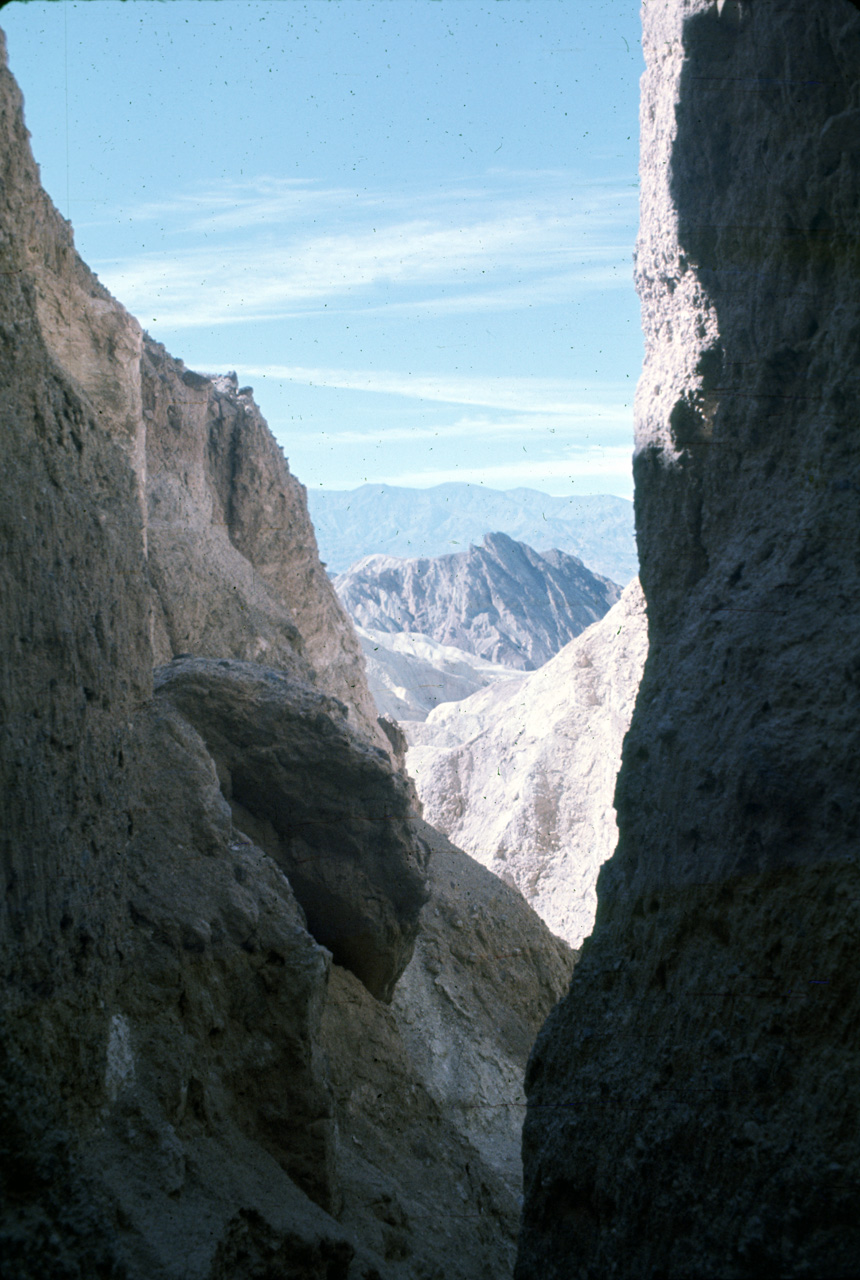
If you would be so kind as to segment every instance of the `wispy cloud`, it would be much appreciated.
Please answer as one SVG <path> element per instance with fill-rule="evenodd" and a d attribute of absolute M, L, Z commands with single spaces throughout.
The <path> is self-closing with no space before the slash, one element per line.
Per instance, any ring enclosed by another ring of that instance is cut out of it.
<path fill-rule="evenodd" d="M 636 198 L 627 179 L 587 179 L 565 170 L 519 171 L 490 168 L 478 179 L 444 188 L 380 190 L 327 187 L 311 179 L 262 176 L 242 181 L 226 180 L 217 186 L 182 192 L 167 200 L 143 202 L 120 210 L 123 217 L 137 222 L 158 221 L 172 235 L 209 233 L 304 223 L 318 212 L 333 220 L 351 223 L 371 212 L 381 211 L 389 220 L 411 220 L 417 212 L 443 224 L 473 221 L 490 208 L 503 217 L 525 206 L 532 212 L 553 213 L 579 219 L 592 230 L 635 218 Z"/>
<path fill-rule="evenodd" d="M 287 179 L 262 176 L 250 182 L 225 181 L 216 188 L 205 188 L 192 192 L 180 192 L 172 199 L 139 203 L 125 212 L 139 222 L 154 221 L 170 227 L 172 234 L 206 234 L 217 231 L 249 230 L 254 227 L 286 223 L 314 216 L 316 212 L 337 210 L 352 202 L 365 207 L 370 202 L 366 194 L 336 187 L 323 187 L 309 179 Z"/>
<path fill-rule="evenodd" d="M 372 429 L 349 429 L 322 430 L 317 433 L 330 444 L 357 445 L 409 443 L 416 444 L 421 441 L 488 440 L 512 437 L 520 441 L 538 439 L 549 445 L 556 445 L 598 430 L 605 435 L 610 431 L 630 433 L 632 410 L 624 404 L 604 404 L 583 402 L 567 414 L 516 414 L 505 418 L 464 416 L 452 422 L 423 425 L 405 425 L 377 426 Z M 275 420 L 270 425 L 279 425 Z"/>
<path fill-rule="evenodd" d="M 424 487 L 454 481 L 485 484 L 495 487 L 517 486 L 529 481 L 554 488 L 563 480 L 575 485 L 578 481 L 606 480 L 604 491 L 630 496 L 633 488 L 632 473 L 632 447 L 605 448 L 579 452 L 563 460 L 527 460 L 495 465 L 480 465 L 404 471 L 387 475 L 374 475 L 373 482 L 410 487 Z"/>
<path fill-rule="evenodd" d="M 572 380 L 523 377 L 472 377 L 448 374 L 436 375 L 402 373 L 390 371 L 358 370 L 272 365 L 243 365 L 243 376 L 279 379 L 311 386 L 357 390 L 453 404 L 478 406 L 537 414 L 566 415 L 580 420 L 601 413 L 613 418 L 631 419 L 626 404 L 618 400 L 619 388 L 617 383 L 585 383 Z M 602 392 L 612 398 L 605 401 L 583 400 L 583 396 Z"/>
<path fill-rule="evenodd" d="M 198 195 L 182 194 L 175 201 L 144 206 L 135 216 L 165 222 L 160 242 L 171 248 L 95 264 L 105 283 L 146 322 L 174 329 L 283 318 L 316 309 L 395 308 L 439 313 L 532 306 L 555 302 L 584 289 L 629 286 L 632 204 L 625 193 L 605 183 L 568 195 L 559 190 L 495 198 L 489 189 L 421 196 L 413 192 L 395 196 L 320 189 L 308 183 L 266 179 L 255 185 Z M 309 235 L 308 225 L 317 221 L 329 230 Z"/>

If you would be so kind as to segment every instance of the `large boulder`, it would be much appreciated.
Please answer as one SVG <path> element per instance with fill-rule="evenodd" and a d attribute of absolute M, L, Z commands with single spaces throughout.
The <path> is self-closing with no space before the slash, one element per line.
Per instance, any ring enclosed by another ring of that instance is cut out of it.
<path fill-rule="evenodd" d="M 186 658 L 155 670 L 155 690 L 197 728 L 216 762 L 224 793 L 230 802 L 236 825 L 259 841 L 282 868 L 304 910 L 311 934 L 380 999 L 390 1000 L 396 981 L 410 959 L 418 926 L 418 914 L 427 896 L 424 868 L 426 853 L 411 831 L 409 793 L 405 779 L 392 766 L 387 755 L 350 729 L 345 706 L 276 670 L 227 659 Z"/>
<path fill-rule="evenodd" d="M 542 1031 L 530 1061 L 524 1146 L 526 1197 L 517 1274 L 521 1280 L 660 1275 L 669 1280 L 856 1275 L 860 1244 L 860 1124 L 850 1083 L 860 1064 L 860 998 L 853 976 L 860 931 L 860 633 L 857 626 L 860 466 L 856 419 L 860 388 L 860 152 L 857 143 L 860 12 L 845 0 L 817 4 L 667 0 L 643 6 L 646 59 L 642 104 L 642 219 L 636 268 L 646 337 L 646 362 L 637 395 L 636 514 L 651 646 L 616 789 L 620 844 L 599 875 L 597 921 L 565 999 Z"/>

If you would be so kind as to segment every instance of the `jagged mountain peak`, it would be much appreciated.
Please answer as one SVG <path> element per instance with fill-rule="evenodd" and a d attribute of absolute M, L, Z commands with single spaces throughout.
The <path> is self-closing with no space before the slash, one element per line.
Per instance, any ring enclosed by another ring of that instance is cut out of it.
<path fill-rule="evenodd" d="M 621 589 L 612 581 L 592 572 L 576 557 L 556 549 L 542 553 L 498 530 L 484 535 L 482 545 L 432 558 L 398 559 L 387 556 L 369 556 L 333 580 L 340 599 L 355 621 L 366 629 L 391 632 L 421 632 L 441 644 L 456 646 L 485 660 L 527 671 L 539 666 L 592 623 L 602 617 L 619 598 Z"/>

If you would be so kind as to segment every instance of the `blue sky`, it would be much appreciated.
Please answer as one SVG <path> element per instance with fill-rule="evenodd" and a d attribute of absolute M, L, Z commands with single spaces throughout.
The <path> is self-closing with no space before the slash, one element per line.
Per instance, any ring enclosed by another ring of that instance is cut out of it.
<path fill-rule="evenodd" d="M 522 484 L 556 494 L 631 493 L 632 397 L 641 362 L 639 313 L 631 276 L 637 213 L 638 79 L 642 68 L 636 0 L 166 0 L 33 1 L 4 7 L 1 17 L 45 186 L 72 221 L 81 255 L 152 334 L 191 367 L 210 372 L 234 369 L 255 395 L 298 476 L 311 487 L 348 488 L 368 481 L 421 486 L 457 479 L 506 489 Z"/>

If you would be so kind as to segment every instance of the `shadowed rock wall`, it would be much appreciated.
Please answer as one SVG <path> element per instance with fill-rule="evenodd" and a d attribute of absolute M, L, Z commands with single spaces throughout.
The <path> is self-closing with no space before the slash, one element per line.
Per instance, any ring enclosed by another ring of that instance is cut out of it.
<path fill-rule="evenodd" d="M 860 1064 L 856 955 L 860 939 L 860 763 L 858 583 L 860 463 L 857 435 L 860 361 L 860 14 L 845 0 L 822 3 L 650 0 L 643 8 L 647 70 L 642 81 L 642 218 L 636 265 L 647 358 L 637 395 L 636 510 L 642 582 L 648 604 L 650 651 L 616 789 L 620 844 L 599 878 L 597 922 L 570 989 L 537 1040 L 528 1071 L 529 1112 L 524 1135 L 526 1198 L 517 1274 L 521 1280 L 585 1277 L 852 1276 L 860 1253 L 860 1132 L 851 1082 Z"/>

